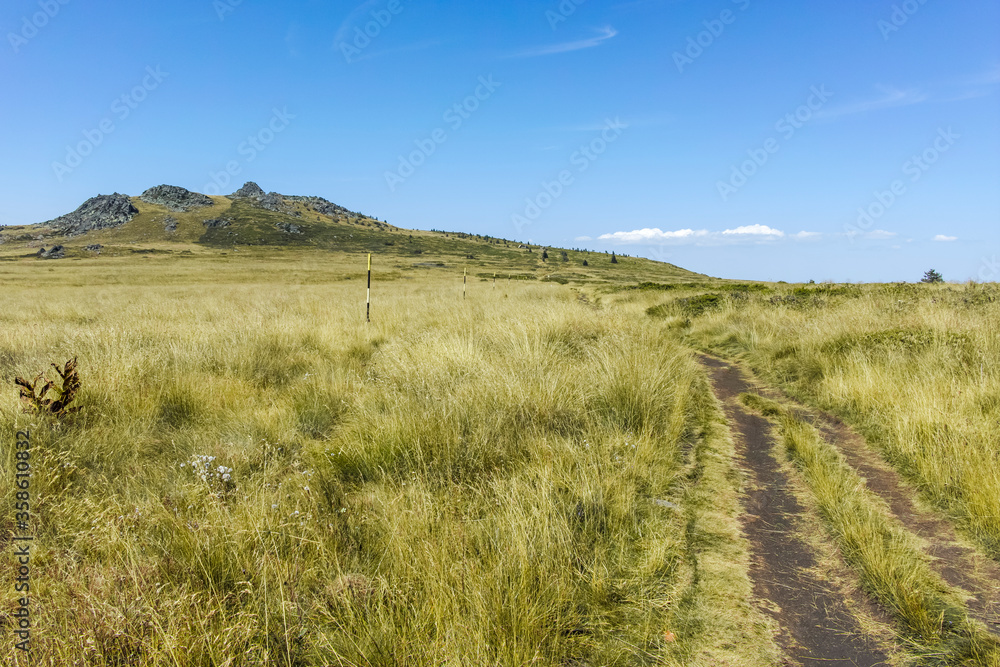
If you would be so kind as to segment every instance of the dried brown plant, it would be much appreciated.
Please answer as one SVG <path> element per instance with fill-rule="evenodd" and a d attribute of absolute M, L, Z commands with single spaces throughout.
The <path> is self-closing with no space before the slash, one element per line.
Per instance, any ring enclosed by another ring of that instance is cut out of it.
<path fill-rule="evenodd" d="M 58 387 L 54 381 L 47 379 L 43 373 L 38 374 L 31 382 L 21 377 L 16 377 L 14 383 L 20 390 L 20 398 L 25 406 L 25 412 L 40 414 L 49 414 L 60 417 L 80 411 L 81 407 L 70 407 L 81 386 L 81 382 L 77 369 L 77 358 L 73 357 L 61 369 L 57 364 L 52 364 L 62 382 L 62 386 Z M 52 398 L 45 397 L 52 389 Z"/>

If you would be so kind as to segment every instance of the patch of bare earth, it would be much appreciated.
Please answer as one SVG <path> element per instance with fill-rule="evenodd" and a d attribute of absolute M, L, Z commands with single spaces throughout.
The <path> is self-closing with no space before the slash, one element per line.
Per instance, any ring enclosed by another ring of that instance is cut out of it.
<path fill-rule="evenodd" d="M 797 519 L 805 511 L 790 489 L 788 477 L 772 453 L 776 442 L 769 421 L 747 411 L 738 403 L 738 395 L 752 389 L 738 369 L 716 359 L 701 357 L 701 362 L 707 367 L 715 393 L 723 405 L 734 435 L 738 456 L 749 480 L 745 494 L 743 530 L 750 544 L 752 554 L 750 572 L 755 594 L 765 612 L 773 616 L 782 630 L 778 640 L 788 657 L 788 665 L 842 667 L 870 667 L 886 664 L 886 655 L 868 638 L 863 635 L 856 620 L 849 611 L 844 595 L 816 576 L 817 555 L 801 535 Z"/>
<path fill-rule="evenodd" d="M 966 602 L 970 616 L 981 621 L 995 634 L 1000 634 L 1000 566 L 961 540 L 950 522 L 931 510 L 926 509 L 918 502 L 916 491 L 869 446 L 863 438 L 835 416 L 819 411 L 800 409 L 797 416 L 814 425 L 828 442 L 837 448 L 849 463 L 865 481 L 867 488 L 885 500 L 895 517 L 909 530 L 923 540 L 925 552 L 933 558 L 932 565 L 948 584 L 965 592 L 968 596 Z"/>

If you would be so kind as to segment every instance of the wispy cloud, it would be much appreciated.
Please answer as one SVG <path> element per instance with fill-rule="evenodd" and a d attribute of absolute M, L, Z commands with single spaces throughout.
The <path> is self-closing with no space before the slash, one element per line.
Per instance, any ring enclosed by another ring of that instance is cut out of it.
<path fill-rule="evenodd" d="M 927 93 L 915 89 L 905 90 L 882 87 L 878 96 L 833 108 L 824 109 L 816 113 L 817 118 L 831 119 L 851 115 L 860 114 L 887 109 L 908 106 L 928 101 L 930 97 Z"/>
<path fill-rule="evenodd" d="M 918 88 L 901 88 L 890 86 L 877 86 L 878 94 L 869 98 L 836 107 L 826 108 L 816 113 L 817 118 L 832 119 L 847 116 L 909 106 L 929 102 L 940 103 L 961 101 L 983 97 L 992 93 L 1000 82 L 1000 63 L 996 63 L 983 71 L 963 77 L 929 83 Z"/>
<path fill-rule="evenodd" d="M 933 237 L 933 241 L 938 242 L 950 242 L 957 241 L 958 237 L 939 234 Z"/>
<path fill-rule="evenodd" d="M 381 0 L 367 0 L 354 8 L 341 24 L 334 38 L 334 47 L 339 48 L 341 44 L 348 41 L 351 35 L 351 30 L 359 20 L 370 10 L 376 7 Z"/>
<path fill-rule="evenodd" d="M 588 39 L 559 43 L 535 47 L 508 55 L 507 58 L 529 58 L 570 52 L 597 47 L 618 35 L 618 31 L 609 25 L 599 31 L 597 35 Z"/>
<path fill-rule="evenodd" d="M 962 81 L 963 84 L 973 86 L 987 86 L 1000 84 L 1000 63 L 995 63 L 993 66 L 984 71 L 972 76 L 968 77 Z"/>
<path fill-rule="evenodd" d="M 843 235 L 851 239 L 884 240 L 892 239 L 898 236 L 898 233 L 885 230 L 876 229 L 868 232 L 863 232 L 855 230 L 848 231 Z"/>

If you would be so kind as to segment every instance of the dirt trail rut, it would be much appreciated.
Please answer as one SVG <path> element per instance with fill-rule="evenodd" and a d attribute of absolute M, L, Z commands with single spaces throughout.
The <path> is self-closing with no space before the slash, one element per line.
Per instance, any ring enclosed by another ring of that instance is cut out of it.
<path fill-rule="evenodd" d="M 924 542 L 925 552 L 933 558 L 932 566 L 948 584 L 964 591 L 969 595 L 966 604 L 970 615 L 984 623 L 994 634 L 1000 634 L 1000 566 L 980 554 L 973 548 L 961 542 L 950 522 L 935 513 L 921 508 L 917 502 L 915 492 L 901 476 L 868 447 L 864 439 L 835 417 L 821 412 L 798 410 L 796 415 L 818 428 L 825 439 L 842 453 L 849 464 L 865 479 L 867 488 L 885 500 L 900 523 Z"/>
<path fill-rule="evenodd" d="M 799 534 L 795 519 L 805 511 L 789 489 L 787 476 L 771 453 L 775 441 L 769 421 L 747 411 L 738 403 L 737 396 L 752 389 L 735 366 L 707 357 L 700 357 L 701 362 L 707 367 L 716 395 L 722 403 L 734 433 L 738 455 L 749 477 L 743 529 L 751 545 L 752 556 L 750 570 L 755 596 L 764 602 L 765 611 L 774 617 L 782 630 L 779 642 L 791 660 L 804 666 L 853 667 L 870 667 L 886 664 L 886 656 L 870 641 L 861 634 L 857 623 L 847 609 L 843 596 L 810 572 L 816 564 L 816 556 Z"/>

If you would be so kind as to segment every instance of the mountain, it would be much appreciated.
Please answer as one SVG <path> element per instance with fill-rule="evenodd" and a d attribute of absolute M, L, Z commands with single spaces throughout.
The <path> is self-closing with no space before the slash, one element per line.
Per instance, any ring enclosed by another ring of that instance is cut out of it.
<path fill-rule="evenodd" d="M 231 251 L 251 254 L 297 251 L 369 253 L 390 258 L 400 266 L 435 268 L 466 267 L 487 278 L 494 272 L 566 282 L 696 281 L 706 278 L 667 263 L 617 256 L 617 264 L 605 253 L 544 247 L 510 240 L 463 233 L 403 229 L 315 196 L 293 196 L 264 191 L 257 183 L 249 182 L 228 196 L 210 196 L 169 185 L 154 186 L 135 198 L 117 193 L 90 198 L 74 211 L 44 223 L 15 227 L 0 227 L 0 261 L 70 261 L 144 253 L 227 254 Z"/>

